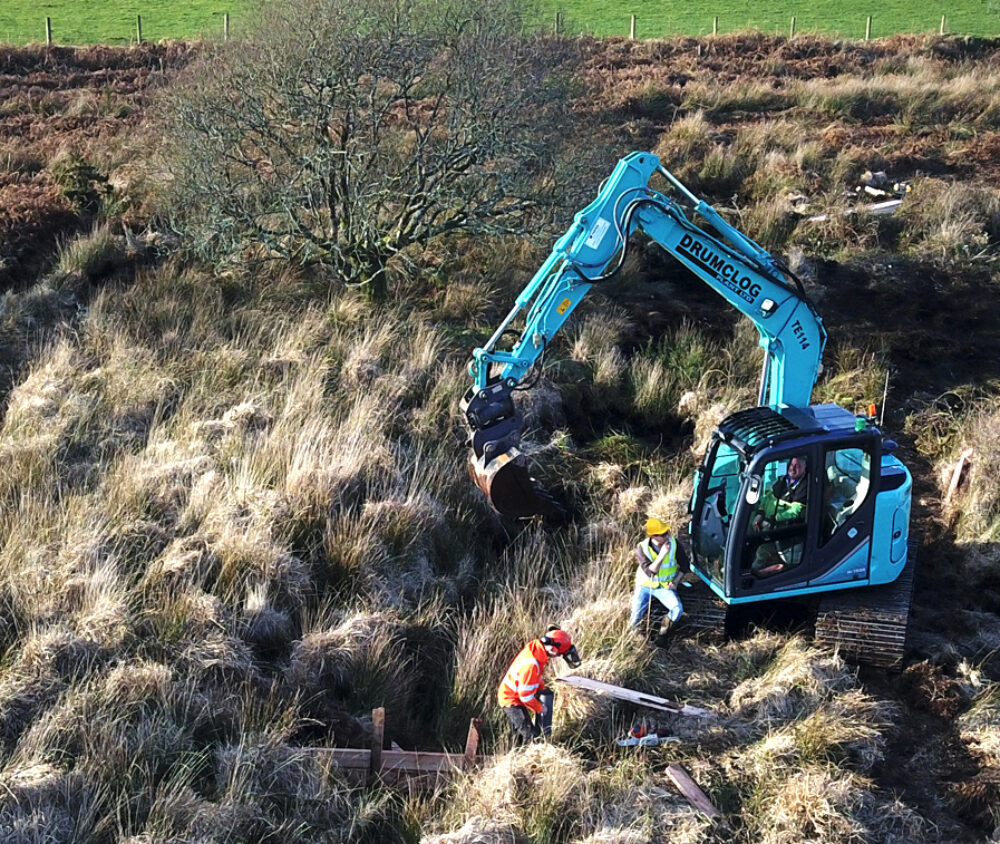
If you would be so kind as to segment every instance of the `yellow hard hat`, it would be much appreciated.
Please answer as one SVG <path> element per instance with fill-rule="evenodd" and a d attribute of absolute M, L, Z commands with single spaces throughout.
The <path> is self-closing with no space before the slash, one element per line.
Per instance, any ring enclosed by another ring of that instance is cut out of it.
<path fill-rule="evenodd" d="M 656 517 L 650 517 L 646 523 L 646 532 L 648 536 L 654 536 L 664 534 L 670 531 L 669 525 Z"/>

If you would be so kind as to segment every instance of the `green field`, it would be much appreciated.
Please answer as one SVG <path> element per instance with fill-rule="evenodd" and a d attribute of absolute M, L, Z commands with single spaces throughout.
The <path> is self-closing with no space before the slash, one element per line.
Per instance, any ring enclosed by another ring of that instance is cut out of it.
<path fill-rule="evenodd" d="M 675 35 L 707 35 L 713 32 L 713 20 L 717 15 L 720 34 L 755 28 L 767 33 L 788 34 L 792 16 L 796 16 L 796 32 L 816 32 L 859 39 L 864 37 L 867 17 L 872 16 L 872 38 L 901 33 L 937 33 L 944 15 L 948 33 L 965 35 L 1000 36 L 1000 2 L 996 0 L 810 0 L 799 0 L 780 4 L 765 0 L 605 0 L 547 0 L 539 4 L 545 11 L 548 26 L 554 25 L 556 9 L 562 11 L 563 31 L 570 34 L 586 32 L 604 36 L 629 34 L 631 14 L 636 16 L 636 37 L 651 38 Z"/>
<path fill-rule="evenodd" d="M 1000 36 L 1000 0 L 879 0 L 797 0 L 782 5 L 779 12 L 770 0 L 565 0 L 539 0 L 533 19 L 538 26 L 553 28 L 557 10 L 561 14 L 562 32 L 569 34 L 629 35 L 631 14 L 636 16 L 636 36 L 644 39 L 682 34 L 710 35 L 716 16 L 720 34 L 754 28 L 769 33 L 788 33 L 793 14 L 796 18 L 796 32 L 817 32 L 851 38 L 864 38 L 867 16 L 872 15 L 872 38 L 899 33 L 937 33 L 944 15 L 948 33 L 963 35 Z M 230 14 L 234 34 L 247 19 L 248 0 L 142 0 L 138 2 L 112 2 L 108 0 L 0 0 L 0 41 L 17 44 L 45 41 L 45 17 L 52 19 L 53 39 L 58 44 L 110 43 L 121 44 L 136 40 L 136 18 L 141 15 L 143 35 L 149 41 L 221 36 L 224 12 Z"/>
<path fill-rule="evenodd" d="M 152 41 L 206 37 L 221 37 L 223 30 L 223 15 L 228 12 L 231 17 L 231 32 L 238 33 L 241 20 L 245 20 L 244 10 L 251 4 L 237 0 L 137 0 L 133 2 L 118 2 L 109 0 L 0 0 L 0 41 L 17 44 L 45 41 L 45 17 L 51 18 L 54 43 L 60 44 L 87 44 L 91 43 L 124 44 L 136 41 L 136 18 L 141 15 L 143 39 Z"/>

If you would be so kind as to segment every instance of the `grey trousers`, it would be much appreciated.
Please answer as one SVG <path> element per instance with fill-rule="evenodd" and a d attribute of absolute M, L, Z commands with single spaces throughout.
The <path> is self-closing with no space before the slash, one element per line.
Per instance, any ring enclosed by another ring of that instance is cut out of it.
<path fill-rule="evenodd" d="M 553 714 L 554 692 L 548 689 L 544 689 L 538 694 L 538 698 L 543 708 L 541 713 L 536 715 L 524 705 L 518 705 L 503 708 L 519 743 L 527 743 L 540 736 L 548 737 L 551 735 Z"/>

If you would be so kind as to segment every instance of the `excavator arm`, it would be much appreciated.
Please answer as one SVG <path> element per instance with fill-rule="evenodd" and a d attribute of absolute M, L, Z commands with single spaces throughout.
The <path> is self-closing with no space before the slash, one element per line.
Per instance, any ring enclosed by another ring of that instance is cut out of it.
<path fill-rule="evenodd" d="M 610 281 L 623 265 L 631 234 L 638 229 L 658 244 L 757 326 L 764 357 L 758 404 L 808 406 L 826 340 L 823 324 L 797 279 L 769 253 L 725 221 L 710 205 L 695 196 L 649 152 L 634 152 L 621 160 L 593 202 L 576 214 L 572 226 L 556 242 L 550 254 L 486 344 L 475 350 L 468 369 L 474 381 L 461 403 L 471 434 L 470 473 L 498 511 L 508 516 L 551 515 L 554 507 L 529 478 L 524 456 L 518 448 L 524 421 L 514 402 L 513 392 L 531 385 L 529 374 L 539 363 L 549 343 L 593 285 Z M 675 200 L 648 186 L 653 174 L 659 174 L 688 201 L 708 228 L 696 226 Z M 498 347 L 509 332 L 519 335 L 508 351 Z M 519 333 L 511 327 L 524 311 L 524 327 Z"/>

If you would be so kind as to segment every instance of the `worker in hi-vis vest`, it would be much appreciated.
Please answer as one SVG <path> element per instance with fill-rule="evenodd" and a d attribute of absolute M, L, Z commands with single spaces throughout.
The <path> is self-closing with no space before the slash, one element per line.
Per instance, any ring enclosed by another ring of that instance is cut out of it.
<path fill-rule="evenodd" d="M 666 610 L 659 632 L 663 637 L 683 614 L 683 607 L 676 590 L 681 580 L 681 575 L 690 571 L 689 557 L 683 547 L 671 534 L 669 525 L 654 516 L 646 521 L 646 539 L 637 544 L 636 553 L 638 564 L 635 576 L 635 587 L 632 599 L 630 623 L 633 628 L 639 628 L 644 622 L 648 625 L 653 599 L 658 600 Z"/>
<path fill-rule="evenodd" d="M 532 640 L 518 653 L 504 677 L 498 689 L 498 702 L 507 716 L 518 740 L 529 741 L 541 735 L 548 737 L 551 733 L 554 692 L 546 688 L 542 678 L 542 674 L 551 657 L 562 656 L 572 668 L 576 668 L 582 662 L 568 633 L 555 626 L 550 626 L 545 635 Z"/>

